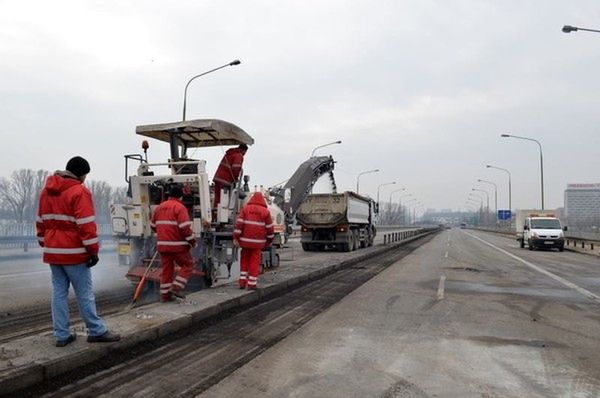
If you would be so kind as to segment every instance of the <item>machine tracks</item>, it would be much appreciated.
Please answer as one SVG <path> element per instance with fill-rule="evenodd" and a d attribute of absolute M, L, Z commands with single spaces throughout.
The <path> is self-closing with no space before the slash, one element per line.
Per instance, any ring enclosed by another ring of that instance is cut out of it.
<path fill-rule="evenodd" d="M 21 309 L 16 312 L 5 313 L 0 315 L 0 344 L 28 336 L 52 331 L 52 322 L 50 304 L 49 302 L 42 305 L 38 305 L 24 309 Z M 125 288 L 114 292 L 96 294 L 96 302 L 98 313 L 102 316 L 110 315 L 122 311 L 132 298 L 132 288 Z M 76 302 L 72 299 L 70 302 L 71 323 L 73 324 L 80 321 Z M 77 334 L 86 334 L 83 330 Z"/>
<path fill-rule="evenodd" d="M 111 357 L 56 378 L 47 384 L 18 392 L 19 397 L 38 396 L 53 397 L 114 396 L 131 397 L 154 396 L 193 397 L 206 390 L 301 327 L 311 319 L 337 302 L 380 272 L 434 237 L 430 234 L 390 251 L 337 271 L 322 278 L 248 307 L 236 309 L 186 330 L 155 341 L 145 343 L 127 351 L 115 353 Z"/>

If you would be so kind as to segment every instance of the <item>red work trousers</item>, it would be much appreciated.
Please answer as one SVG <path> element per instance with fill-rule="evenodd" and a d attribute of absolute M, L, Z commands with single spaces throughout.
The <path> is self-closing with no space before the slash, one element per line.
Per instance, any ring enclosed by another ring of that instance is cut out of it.
<path fill-rule="evenodd" d="M 189 250 L 184 252 L 160 252 L 161 266 L 162 270 L 161 275 L 160 294 L 162 299 L 166 299 L 170 297 L 169 290 L 180 291 L 184 289 L 193 270 L 193 259 Z M 180 270 L 174 280 L 174 276 L 175 262 L 180 268 Z"/>
<path fill-rule="evenodd" d="M 256 249 L 242 248 L 240 258 L 240 277 L 239 281 L 240 287 L 246 287 L 249 289 L 255 289 L 257 284 L 262 250 L 260 249 Z"/>
<path fill-rule="evenodd" d="M 221 190 L 224 188 L 231 188 L 231 184 L 224 184 L 220 182 L 215 181 L 214 184 L 214 198 L 213 209 L 217 209 L 219 205 L 221 197 Z"/>

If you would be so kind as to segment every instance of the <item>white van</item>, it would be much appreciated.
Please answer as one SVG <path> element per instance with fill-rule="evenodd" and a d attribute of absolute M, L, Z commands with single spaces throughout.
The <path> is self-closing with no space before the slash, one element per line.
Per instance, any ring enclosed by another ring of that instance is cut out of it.
<path fill-rule="evenodd" d="M 539 248 L 558 248 L 559 251 L 564 251 L 564 231 L 568 230 L 566 226 L 563 228 L 559 219 L 555 217 L 533 217 L 526 217 L 523 227 L 523 237 L 520 243 L 521 248 L 523 248 L 526 242 L 530 251 Z"/>

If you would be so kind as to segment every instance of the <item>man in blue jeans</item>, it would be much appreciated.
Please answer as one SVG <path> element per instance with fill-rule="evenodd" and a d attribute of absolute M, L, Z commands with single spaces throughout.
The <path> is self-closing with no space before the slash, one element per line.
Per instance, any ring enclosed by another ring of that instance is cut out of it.
<path fill-rule="evenodd" d="M 82 184 L 90 170 L 89 163 L 82 157 L 77 156 L 69 160 L 65 171 L 58 171 L 49 177 L 40 196 L 38 215 L 36 223 L 38 242 L 43 248 L 43 262 L 50 264 L 52 276 L 53 292 L 51 307 L 56 347 L 63 347 L 76 340 L 76 335 L 70 332 L 68 299 L 69 285 L 73 285 L 80 314 L 88 329 L 88 342 L 112 342 L 120 340 L 120 336 L 109 331 L 97 313 L 90 268 L 98 263 L 99 244 L 97 235 L 93 202 L 91 192 Z"/>

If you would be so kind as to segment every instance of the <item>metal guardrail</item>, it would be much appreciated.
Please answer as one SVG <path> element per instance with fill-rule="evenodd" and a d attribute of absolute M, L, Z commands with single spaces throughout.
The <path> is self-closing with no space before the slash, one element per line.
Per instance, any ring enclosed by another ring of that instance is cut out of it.
<path fill-rule="evenodd" d="M 33 223 L 12 223 L 0 225 L 0 249 L 22 249 L 26 253 L 30 248 L 34 248 L 38 247 L 35 224 Z M 97 227 L 100 241 L 110 241 L 114 240 L 111 224 L 98 224 Z"/>
<path fill-rule="evenodd" d="M 419 228 L 417 229 L 411 229 L 403 231 L 398 231 L 384 234 L 383 236 L 384 240 L 384 244 L 387 244 L 400 241 L 426 232 L 434 230 L 440 228 Z"/>

